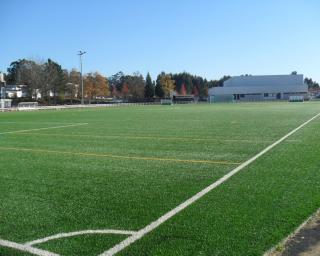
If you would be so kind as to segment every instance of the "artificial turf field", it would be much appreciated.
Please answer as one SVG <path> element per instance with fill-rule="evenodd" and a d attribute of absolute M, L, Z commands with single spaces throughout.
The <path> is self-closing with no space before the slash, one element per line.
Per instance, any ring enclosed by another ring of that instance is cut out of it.
<path fill-rule="evenodd" d="M 256 103 L 197 105 L 151 106 L 65 110 L 59 111 L 14 112 L 0 113 L 0 241 L 9 241 L 22 245 L 28 242 L 62 233 L 93 230 L 91 234 L 77 235 L 35 243 L 32 247 L 41 249 L 40 255 L 50 252 L 62 255 L 96 256 L 106 251 L 165 214 L 297 127 L 320 112 L 320 103 L 314 102 L 299 103 Z M 226 181 L 140 239 L 120 251 L 117 255 L 261 255 L 289 234 L 309 216 L 320 207 L 320 116 L 306 125 Z M 0 255 L 33 255 L 20 249 L 0 246 Z M 120 234 L 96 234 L 94 230 L 117 230 Z"/>

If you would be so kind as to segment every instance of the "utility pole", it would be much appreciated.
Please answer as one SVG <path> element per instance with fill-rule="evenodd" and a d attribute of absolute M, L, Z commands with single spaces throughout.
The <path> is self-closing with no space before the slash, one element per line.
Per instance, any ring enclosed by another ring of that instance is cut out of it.
<path fill-rule="evenodd" d="M 80 59 L 80 74 L 81 90 L 81 97 L 82 95 L 81 101 L 82 106 L 84 103 L 84 95 L 83 80 L 82 65 L 82 56 L 87 52 L 83 51 L 80 50 L 78 54 Z"/>

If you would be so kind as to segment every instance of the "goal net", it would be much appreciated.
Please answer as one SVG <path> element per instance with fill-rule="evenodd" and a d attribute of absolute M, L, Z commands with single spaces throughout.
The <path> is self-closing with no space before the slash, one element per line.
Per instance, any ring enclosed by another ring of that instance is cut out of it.
<path fill-rule="evenodd" d="M 161 99 L 161 103 L 160 101 L 161 105 L 173 105 L 173 103 L 172 99 Z"/>
<path fill-rule="evenodd" d="M 34 110 L 38 109 L 38 102 L 22 102 L 18 103 L 18 110 Z"/>
<path fill-rule="evenodd" d="M 304 100 L 304 96 L 294 95 L 296 96 L 289 96 L 289 102 L 303 102 Z"/>
<path fill-rule="evenodd" d="M 0 110 L 5 111 L 3 110 L 7 110 L 11 108 L 11 99 L 0 99 Z"/>
<path fill-rule="evenodd" d="M 227 102 L 231 103 L 234 102 L 234 96 L 232 95 L 211 95 L 209 99 L 209 102 L 212 103 L 222 103 L 220 102 L 224 103 Z"/>

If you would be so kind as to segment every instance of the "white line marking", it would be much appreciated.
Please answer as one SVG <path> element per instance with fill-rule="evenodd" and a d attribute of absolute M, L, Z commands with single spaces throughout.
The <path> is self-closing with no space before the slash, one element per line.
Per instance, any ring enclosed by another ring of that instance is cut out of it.
<path fill-rule="evenodd" d="M 62 124 L 66 125 L 70 124 L 74 124 L 75 123 L 65 122 L 41 122 L 43 121 L 39 122 L 33 122 L 17 121 L 1 121 L 0 124 Z"/>
<path fill-rule="evenodd" d="M 260 152 L 237 167 L 225 175 L 221 178 L 210 185 L 182 203 L 159 218 L 138 231 L 133 235 L 124 240 L 116 245 L 110 249 L 99 255 L 102 256 L 111 256 L 121 251 L 153 230 L 174 216 L 193 203 L 198 200 L 211 191 L 223 183 L 238 172 L 269 151 L 287 138 L 296 132 L 316 118 L 320 116 L 320 113 L 319 113 L 313 117 L 296 128 L 275 142 L 264 149 Z"/>
<path fill-rule="evenodd" d="M 23 132 L 34 131 L 46 130 L 53 129 L 63 128 L 79 126 L 86 125 L 88 125 L 88 123 L 78 123 L 80 124 L 75 124 L 60 126 L 49 127 L 43 128 L 27 129 L 23 130 L 9 131 L 5 132 L 1 132 L 0 135 L 5 134 L 10 134 Z"/>
<path fill-rule="evenodd" d="M 22 251 L 31 253 L 32 254 L 40 256 L 59 256 L 59 254 L 53 253 L 42 249 L 34 248 L 28 245 L 21 244 L 14 242 L 0 239 L 0 246 L 11 248 Z"/>
<path fill-rule="evenodd" d="M 41 239 L 34 240 L 29 242 L 27 242 L 23 245 L 33 246 L 31 245 L 39 244 L 52 240 L 69 237 L 82 235 L 87 234 L 109 234 L 128 235 L 132 235 L 136 233 L 135 231 L 122 230 L 104 229 L 102 230 L 90 230 L 78 231 L 66 233 L 61 233 L 43 238 Z"/>

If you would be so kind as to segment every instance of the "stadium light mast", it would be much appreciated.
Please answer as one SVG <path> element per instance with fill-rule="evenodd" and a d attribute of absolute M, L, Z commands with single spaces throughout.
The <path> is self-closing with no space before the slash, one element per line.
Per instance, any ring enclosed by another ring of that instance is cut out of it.
<path fill-rule="evenodd" d="M 78 54 L 80 59 L 80 74 L 81 90 L 81 94 L 82 98 L 81 99 L 81 103 L 83 106 L 84 102 L 84 94 L 83 81 L 82 66 L 82 56 L 87 52 L 83 51 L 80 50 Z"/>

